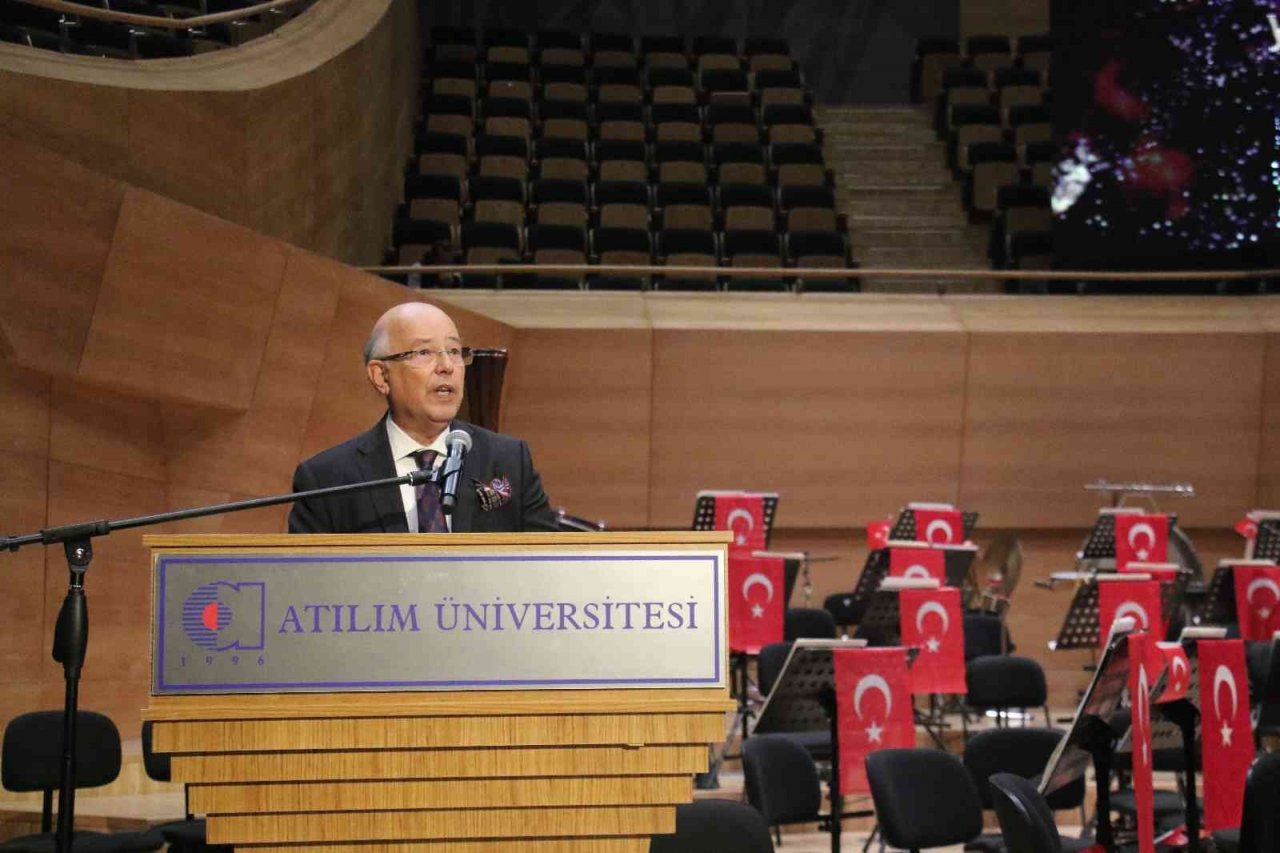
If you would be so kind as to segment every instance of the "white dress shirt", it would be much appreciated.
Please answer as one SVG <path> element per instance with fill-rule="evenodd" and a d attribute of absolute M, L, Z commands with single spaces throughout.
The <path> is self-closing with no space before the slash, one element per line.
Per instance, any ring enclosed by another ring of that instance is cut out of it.
<path fill-rule="evenodd" d="M 402 476 L 417 470 L 419 466 L 413 455 L 422 450 L 436 451 L 436 455 L 433 470 L 438 469 L 443 463 L 447 454 L 445 439 L 448 430 L 443 430 L 431 444 L 425 448 L 396 424 L 389 415 L 386 421 L 386 427 L 397 476 Z M 413 533 L 419 532 L 418 527 L 417 498 L 415 487 L 406 484 L 399 486 L 409 531 Z M 452 517 L 446 513 L 445 519 L 450 531 L 452 530 Z"/>

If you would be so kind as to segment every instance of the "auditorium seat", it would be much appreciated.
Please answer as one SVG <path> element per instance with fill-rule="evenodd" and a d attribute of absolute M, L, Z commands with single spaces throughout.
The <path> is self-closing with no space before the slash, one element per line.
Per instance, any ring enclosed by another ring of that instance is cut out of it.
<path fill-rule="evenodd" d="M 706 107 L 706 124 L 710 129 L 710 141 L 714 144 L 737 142 L 758 143 L 760 139 L 760 128 L 756 120 L 754 111 L 748 104 L 714 103 Z"/>
<path fill-rule="evenodd" d="M 537 163 L 537 176 L 541 179 L 558 179 L 580 181 L 587 181 L 590 173 L 587 143 L 583 140 L 564 138 L 545 138 L 536 140 L 534 150 Z"/>
<path fill-rule="evenodd" d="M 826 167 L 821 149 L 816 145 L 801 143 L 774 143 L 769 146 L 769 159 L 774 171 L 776 184 L 781 188 L 792 186 L 832 186 L 833 180 Z"/>
<path fill-rule="evenodd" d="M 429 92 L 434 95 L 457 96 L 475 100 L 478 91 L 475 65 L 455 62 L 439 62 L 432 66 Z"/>
<path fill-rule="evenodd" d="M 699 87 L 706 103 L 725 103 L 749 105 L 752 100 L 752 90 L 750 78 L 746 72 L 736 68 L 717 69 L 709 68 L 699 72 Z M 785 71 L 767 71 L 762 73 L 775 73 L 779 74 L 790 73 Z"/>
<path fill-rule="evenodd" d="M 762 108 L 777 105 L 790 104 L 795 105 L 808 104 L 810 99 L 799 74 L 794 71 L 770 70 L 761 70 L 754 75 L 753 85 L 758 97 L 758 101 Z"/>
<path fill-rule="evenodd" d="M 1053 252 L 1053 233 L 1049 232 L 1017 232 L 1009 236 L 1008 245 L 1008 264 L 1010 269 L 1027 269 L 1046 270 L 1051 268 Z M 1029 282 L 1019 282 L 1022 288 L 1038 289 Z"/>
<path fill-rule="evenodd" d="M 592 65 L 596 67 L 626 67 L 635 68 L 637 64 L 634 39 L 629 35 L 614 33 L 592 33 L 589 38 Z"/>
<path fill-rule="evenodd" d="M 1004 138 L 1004 132 L 1001 126 L 999 109 L 989 105 L 961 105 L 952 108 L 950 116 L 950 129 L 948 135 L 948 161 L 956 177 L 961 177 L 971 167 L 968 158 L 970 146 L 979 143 L 1001 143 Z"/>
<path fill-rule="evenodd" d="M 608 228 L 628 228 L 647 231 L 651 230 L 650 199 L 649 187 L 646 183 L 635 181 L 602 181 L 595 184 L 593 190 L 593 199 L 596 212 L 598 226 Z"/>
<path fill-rule="evenodd" d="M 416 148 L 418 155 L 418 173 L 424 175 L 443 175 L 465 180 L 468 174 L 470 162 L 470 147 L 468 137 L 457 134 L 428 131 L 419 135 Z"/>
<path fill-rule="evenodd" d="M 785 40 L 771 37 L 749 37 L 744 41 L 743 52 L 748 61 L 748 71 L 754 73 L 764 70 L 791 70 L 796 67 Z"/>
<path fill-rule="evenodd" d="M 596 104 L 594 109 L 595 133 L 598 141 L 629 141 L 643 143 L 647 136 L 642 105 L 637 102 L 607 102 Z"/>
<path fill-rule="evenodd" d="M 652 263 L 652 245 L 648 229 L 607 227 L 602 226 L 594 230 L 591 235 L 591 252 L 597 263 L 612 265 L 648 265 Z"/>
<path fill-rule="evenodd" d="M 539 136 L 544 139 L 571 139 L 586 142 L 589 138 L 589 115 L 585 95 L 583 100 L 564 99 L 560 100 L 552 99 L 544 100 L 540 103 L 539 114 Z M 555 85 L 577 85 L 575 84 L 551 84 Z"/>
<path fill-rule="evenodd" d="M 589 223 L 589 190 L 585 180 L 543 179 L 535 182 L 532 186 L 533 215 L 528 219 L 536 224 L 570 226 L 585 229 Z"/>
<path fill-rule="evenodd" d="M 550 66 L 581 67 L 585 65 L 585 53 L 581 34 L 573 32 L 544 30 L 538 32 L 535 37 L 537 48 L 537 60 L 544 70 Z"/>
<path fill-rule="evenodd" d="M 730 230 L 723 233 L 722 252 L 725 261 L 730 267 L 765 268 L 780 269 L 783 265 L 781 250 L 781 239 L 774 230 Z M 725 282 L 726 291 L 735 292 L 785 291 L 789 289 L 789 280 L 777 277 L 758 278 L 736 277 L 726 277 Z"/>
<path fill-rule="evenodd" d="M 476 176 L 469 181 L 469 195 L 471 203 L 471 217 L 474 222 L 505 223 L 518 227 L 524 225 L 526 196 L 524 182 L 516 178 Z"/>
<path fill-rule="evenodd" d="M 655 169 L 655 176 L 658 183 L 686 183 L 707 184 L 706 148 L 699 142 L 669 141 L 655 144 L 653 150 Z"/>
<path fill-rule="evenodd" d="M 556 66 L 545 65 L 540 69 L 541 99 L 544 103 L 562 101 L 585 105 L 589 100 L 588 76 L 584 67 L 567 65 Z"/>
<path fill-rule="evenodd" d="M 711 232 L 714 228 L 711 192 L 708 186 L 690 183 L 664 183 L 657 186 L 655 199 L 656 227 L 660 229 L 697 230 Z"/>
<path fill-rule="evenodd" d="M 916 102 L 933 103 L 939 89 L 943 73 L 949 68 L 961 65 L 963 61 L 957 40 L 950 38 L 925 37 L 917 41 L 915 56 L 911 67 L 910 92 L 912 100 Z"/>
<path fill-rule="evenodd" d="M 761 109 L 761 120 L 766 130 L 766 143 L 799 143 L 820 145 L 822 141 L 821 131 L 815 127 L 811 110 L 808 106 L 796 104 L 777 104 Z"/>
<path fill-rule="evenodd" d="M 650 121 L 653 127 L 654 140 L 658 142 L 673 141 L 701 142 L 703 138 L 703 130 L 701 118 L 698 108 L 694 103 L 655 103 L 650 110 Z"/>
<path fill-rule="evenodd" d="M 476 43 L 478 34 L 472 29 L 447 26 L 433 26 L 429 32 L 429 40 L 432 45 L 430 56 L 433 61 L 459 62 L 475 64 L 479 56 Z"/>
<path fill-rule="evenodd" d="M 726 230 L 763 230 L 776 231 L 777 225 L 773 194 L 766 186 L 723 184 L 719 187 L 718 198 L 721 225 Z"/>
<path fill-rule="evenodd" d="M 785 218 L 785 227 L 788 232 L 823 231 L 844 232 L 846 228 L 842 218 L 837 214 L 834 193 L 829 187 L 792 186 L 781 188 L 779 195 L 779 208 Z"/>
<path fill-rule="evenodd" d="M 501 136 L 515 136 L 527 139 L 532 136 L 532 106 L 528 100 L 519 98 L 494 97 L 485 99 L 481 107 L 483 132 L 490 135 Z"/>
<path fill-rule="evenodd" d="M 627 181 L 647 184 L 649 180 L 649 172 L 647 158 L 647 149 L 643 141 L 629 140 L 612 140 L 602 139 L 593 146 L 592 153 L 597 181 Z"/>
<path fill-rule="evenodd" d="M 1051 141 L 1031 142 L 1018 148 L 1019 163 L 1025 173 L 1028 182 L 1052 191 L 1055 182 L 1054 171 L 1060 158 L 1060 153 L 1057 143 Z"/>
<path fill-rule="evenodd" d="M 757 143 L 732 142 L 715 144 L 712 148 L 713 162 L 715 166 L 717 183 L 766 185 L 769 183 L 766 165 L 765 148 Z"/>
<path fill-rule="evenodd" d="M 791 231 L 786 236 L 787 256 L 792 265 L 802 268 L 841 268 L 848 267 L 848 251 L 845 234 L 826 231 Z"/>
<path fill-rule="evenodd" d="M 709 230 L 685 229 L 665 229 L 658 232 L 656 246 L 658 263 L 665 266 L 702 267 L 714 268 L 719 265 L 719 255 L 715 234 Z M 656 286 L 661 290 L 704 291 L 716 290 L 717 278 L 713 273 L 702 275 L 685 273 L 678 276 L 663 276 Z"/>
<path fill-rule="evenodd" d="M 526 249 L 529 261 L 535 264 L 587 264 L 586 232 L 581 228 L 559 225 L 530 225 L 526 234 Z M 521 276 L 517 286 L 541 289 L 580 289 L 583 279 L 582 275 L 560 273 L 553 276 Z M 503 287 L 511 287 L 511 281 L 506 280 Z"/>
<path fill-rule="evenodd" d="M 1011 64 L 1011 40 L 1008 36 L 998 35 L 971 35 L 966 42 L 966 53 L 969 63 L 974 67 L 991 73 L 997 68 Z"/>
<path fill-rule="evenodd" d="M 656 105 L 697 105 L 698 97 L 695 90 L 693 74 L 687 69 L 659 67 L 648 69 L 646 73 L 646 84 L 648 88 L 650 103 Z"/>
<path fill-rule="evenodd" d="M 968 145 L 966 158 L 968 167 L 965 177 L 964 194 L 966 205 L 974 215 L 980 218 L 988 218 L 995 213 L 997 193 L 1000 187 L 1018 181 L 1019 173 L 1014 145 L 1003 142 L 976 142 Z"/>
<path fill-rule="evenodd" d="M 639 71 L 633 66 L 596 66 L 592 72 L 591 79 L 594 92 L 594 100 L 598 103 L 626 103 L 640 105 L 643 101 L 643 93 Z"/>
<path fill-rule="evenodd" d="M 995 268 L 1007 268 L 1010 253 L 1009 236 L 1014 233 L 1031 232 L 1048 232 L 1052 229 L 1053 216 L 1050 206 L 1050 193 L 1045 187 L 1018 183 L 999 187 L 996 197 L 996 215 L 991 229 L 988 254 Z"/>
<path fill-rule="evenodd" d="M 991 94 L 988 87 L 985 73 L 980 70 L 964 67 L 949 69 L 943 76 L 940 88 L 935 100 L 934 126 L 939 140 L 946 140 L 955 126 L 954 116 L 957 110 L 977 106 L 985 107 L 991 105 Z"/>
<path fill-rule="evenodd" d="M 486 222 L 473 222 L 462 225 L 461 238 L 465 262 L 469 264 L 519 263 L 522 253 L 520 229 L 508 223 Z M 490 274 L 468 274 L 461 277 L 463 287 L 488 288 L 497 286 L 500 277 Z"/>
<path fill-rule="evenodd" d="M 1019 37 L 1017 44 L 1018 56 L 1018 62 L 1022 67 L 1038 71 L 1043 79 L 1047 80 L 1051 62 L 1053 47 L 1053 38 L 1047 34 L 1032 34 Z"/>
<path fill-rule="evenodd" d="M 883 749 L 869 753 L 866 758 L 867 777 L 876 814 L 884 841 L 893 847 L 914 851 L 967 843 L 980 835 L 982 828 L 981 802 L 972 778 L 958 758 L 942 751 L 933 749 Z"/>
<path fill-rule="evenodd" d="M 464 200 L 463 184 L 457 177 L 448 175 L 410 175 L 406 180 L 406 212 L 409 219 L 416 220 L 430 220 L 453 225 L 459 224 Z"/>
<path fill-rule="evenodd" d="M 423 262 L 427 256 L 436 257 L 441 253 L 455 251 L 459 244 L 458 230 L 446 223 L 437 221 L 398 219 L 393 226 L 393 241 L 396 246 L 396 263 L 406 266 Z"/>
<path fill-rule="evenodd" d="M 992 710 L 996 712 L 996 726 L 1008 725 L 1008 711 L 1023 711 L 1033 708 L 1043 708 L 1048 720 L 1047 686 L 1043 669 L 1034 659 L 1009 655 L 987 655 L 971 659 L 966 665 L 966 680 L 968 688 L 965 703 L 971 709 L 981 712 Z M 967 714 L 961 718 L 965 725 L 965 735 L 967 739 Z"/>
<path fill-rule="evenodd" d="M 643 64 L 648 68 L 666 68 L 687 69 L 689 65 L 683 37 L 672 35 L 647 35 L 641 37 L 640 48 Z"/>
<path fill-rule="evenodd" d="M 1052 141 L 1053 132 L 1052 122 L 1048 109 L 1041 105 L 1022 105 L 1010 107 L 1008 117 L 1009 126 L 1012 131 L 1014 144 L 1020 148 L 1032 143 Z"/>
<path fill-rule="evenodd" d="M 534 96 L 532 68 L 526 64 L 504 63 L 491 62 L 483 69 L 486 82 L 485 95 L 486 99 L 516 99 L 528 102 L 532 101 Z"/>
<path fill-rule="evenodd" d="M 479 176 L 512 178 L 522 181 L 527 180 L 529 175 L 529 144 L 527 139 L 516 136 L 494 136 L 483 134 L 474 139 L 474 152 L 476 159 L 476 172 Z"/>

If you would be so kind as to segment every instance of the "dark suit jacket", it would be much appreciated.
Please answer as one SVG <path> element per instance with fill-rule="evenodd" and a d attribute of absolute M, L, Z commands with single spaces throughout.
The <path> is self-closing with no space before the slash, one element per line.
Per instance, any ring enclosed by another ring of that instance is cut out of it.
<path fill-rule="evenodd" d="M 556 531 L 555 518 L 525 442 L 457 420 L 452 426 L 470 433 L 473 442 L 461 469 L 452 526 L 452 532 L 491 532 Z M 399 485 L 295 502 L 289 517 L 290 533 L 403 533 L 409 531 Z M 295 471 L 293 486 L 294 492 L 397 476 L 383 417 L 371 430 L 302 462 Z M 474 482 L 488 483 L 499 477 L 508 478 L 513 492 L 509 501 L 493 511 L 481 510 Z"/>

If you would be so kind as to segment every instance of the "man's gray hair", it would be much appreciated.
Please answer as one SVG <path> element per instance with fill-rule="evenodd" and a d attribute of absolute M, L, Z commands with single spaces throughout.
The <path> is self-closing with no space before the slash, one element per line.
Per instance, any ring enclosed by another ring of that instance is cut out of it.
<path fill-rule="evenodd" d="M 385 343 L 385 331 L 380 323 L 375 323 L 364 346 L 363 353 L 363 364 L 367 364 L 376 357 L 374 353 L 380 350 Z"/>

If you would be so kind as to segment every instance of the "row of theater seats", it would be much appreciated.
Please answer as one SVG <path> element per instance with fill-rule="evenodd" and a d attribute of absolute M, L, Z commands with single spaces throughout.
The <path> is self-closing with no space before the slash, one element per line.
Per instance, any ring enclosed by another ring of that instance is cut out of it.
<path fill-rule="evenodd" d="M 635 264 L 678 255 L 698 264 L 768 266 L 807 263 L 849 265 L 846 225 L 836 211 L 833 178 L 826 166 L 805 83 L 784 43 L 772 38 L 738 42 L 717 37 L 648 36 L 639 39 L 609 34 L 490 32 L 434 28 L 429 43 L 422 115 L 390 254 L 399 264 L 462 258 L 469 261 L 501 248 L 504 260 L 546 261 L 540 246 L 554 230 L 527 242 L 478 225 L 545 226 L 575 229 L 555 237 L 555 250 L 577 252 L 586 262 L 619 263 L 613 241 L 621 239 Z M 761 252 L 746 252 L 743 233 L 752 235 Z"/>
<path fill-rule="evenodd" d="M 16 0 L 0 0 L 0 41 L 73 54 L 126 59 L 143 59 L 187 56 L 243 43 L 266 33 L 298 14 L 310 5 L 309 1 L 272 9 L 234 21 L 197 28 L 163 28 L 105 20 L 44 8 Z M 180 21 L 194 16 L 234 11 L 258 4 L 256 0 L 110 0 L 102 0 L 94 6 L 112 11 Z"/>
<path fill-rule="evenodd" d="M 911 67 L 911 94 L 915 101 L 928 103 L 933 101 L 945 73 L 953 68 L 971 68 L 987 73 L 994 83 L 995 73 L 1004 68 L 1016 68 L 1038 71 L 1046 79 L 1050 67 L 1054 40 L 1047 33 L 1020 36 L 1015 40 L 1003 35 L 974 35 L 966 39 L 962 50 L 958 40 L 947 38 L 923 38 L 918 41 L 914 60 Z"/>
<path fill-rule="evenodd" d="M 646 289 L 692 291 L 747 290 L 783 291 L 792 290 L 848 292 L 857 286 L 849 277 L 816 279 L 803 276 L 803 270 L 849 267 L 848 248 L 844 235 L 830 231 L 795 231 L 785 234 L 763 229 L 732 229 L 721 232 L 694 228 L 663 228 L 655 232 L 638 227 L 600 226 L 585 229 L 570 225 L 532 224 L 524 228 L 507 223 L 469 222 L 453 229 L 438 222 L 399 220 L 396 227 L 396 240 L 402 253 L 424 259 L 424 271 L 396 278 L 425 286 L 446 286 L 557 289 Z M 709 268 L 705 271 L 656 276 L 601 276 L 557 271 L 548 275 L 490 274 L 434 275 L 427 268 L 434 262 L 450 262 L 460 259 L 469 264 L 527 263 L 545 265 L 569 264 L 652 265 Z M 778 270 L 780 274 L 751 278 L 718 275 L 714 268 L 721 266 Z M 456 254 L 445 247 L 456 244 L 461 248 Z M 785 267 L 795 268 L 788 275 L 781 275 Z"/>

